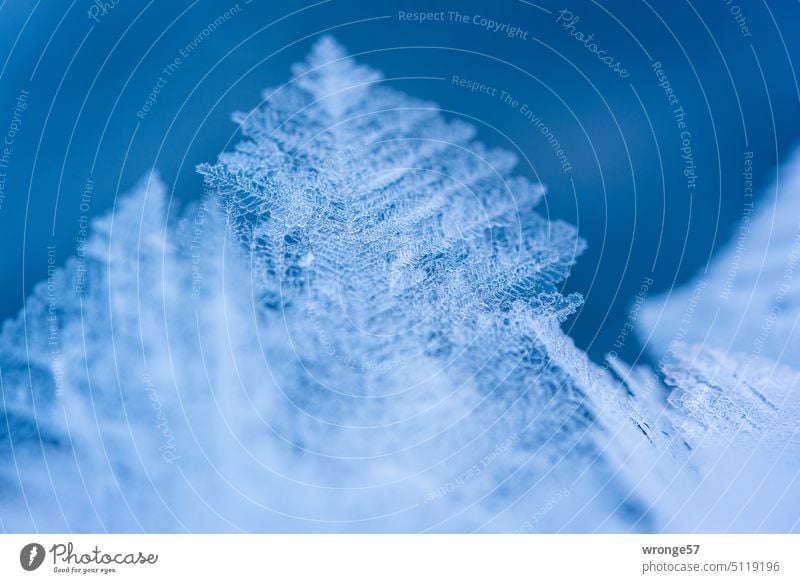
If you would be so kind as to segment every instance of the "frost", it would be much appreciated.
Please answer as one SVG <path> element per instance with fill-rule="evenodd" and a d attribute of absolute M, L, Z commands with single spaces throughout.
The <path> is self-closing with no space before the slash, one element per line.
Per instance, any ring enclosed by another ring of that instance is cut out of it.
<path fill-rule="evenodd" d="M 253 290 L 286 333 L 295 353 L 299 379 L 311 369 L 316 382 L 337 395 L 309 400 L 310 383 L 285 383 L 305 408 L 330 413 L 333 400 L 352 401 L 353 386 L 361 397 L 388 396 L 387 388 L 412 386 L 413 370 L 433 368 L 433 375 L 448 378 L 463 393 L 489 402 L 502 413 L 500 419 L 478 415 L 475 426 L 502 424 L 526 447 L 536 473 L 552 472 L 554 460 L 568 466 L 565 456 L 601 456 L 602 426 L 597 416 L 608 414 L 607 405 L 626 409 L 610 377 L 589 364 L 557 327 L 581 302 L 577 295 L 563 297 L 557 289 L 583 245 L 570 225 L 544 220 L 532 210 L 543 194 L 541 187 L 510 174 L 517 160 L 507 152 L 490 150 L 472 140 L 474 129 L 461 123 L 444 121 L 436 107 L 382 86 L 380 75 L 356 64 L 329 38 L 317 44 L 306 64 L 296 67 L 293 84 L 266 92 L 263 107 L 237 117 L 246 140 L 214 166 L 199 168 L 223 201 L 231 229 L 248 253 Z M 394 418 L 397 402 L 387 401 L 375 415 Z M 348 404 L 335 410 L 358 416 L 363 407 Z M 402 370 L 377 374 L 368 372 L 387 363 Z M 424 378 L 418 382 L 429 394 L 432 384 Z M 614 471 L 600 460 L 596 472 Z"/>
<path fill-rule="evenodd" d="M 149 175 L 107 215 L 96 220 L 87 246 L 35 289 L 18 318 L 5 323 L 0 341 L 0 369 L 5 435 L 0 445 L 0 517 L 6 530 L 395 532 L 418 531 L 650 531 L 699 525 L 683 500 L 701 484 L 721 484 L 689 457 L 701 451 L 702 432 L 739 430 L 736 415 L 754 409 L 750 434 L 785 436 L 793 417 L 779 414 L 783 385 L 738 383 L 721 408 L 719 395 L 740 372 L 715 373 L 710 362 L 700 369 L 689 355 L 665 372 L 674 397 L 656 373 L 611 359 L 605 368 L 592 363 L 559 328 L 581 303 L 579 295 L 561 295 L 561 286 L 583 245 L 572 226 L 543 218 L 533 208 L 544 194 L 542 187 L 514 174 L 515 156 L 476 143 L 471 125 L 445 119 L 435 106 L 388 88 L 379 73 L 355 62 L 329 37 L 319 41 L 289 84 L 266 92 L 263 105 L 237 117 L 244 139 L 215 164 L 201 165 L 207 191 L 175 221 L 167 220 L 168 192 L 156 174 Z"/>
<path fill-rule="evenodd" d="M 687 416 L 680 429 L 696 447 L 704 438 L 729 440 L 736 439 L 750 444 L 765 440 L 781 449 L 793 440 L 799 440 L 797 421 L 800 417 L 800 372 L 767 360 L 734 353 L 728 353 L 706 346 L 676 344 L 673 348 L 664 367 L 666 385 L 674 387 L 669 397 L 670 403 Z"/>
<path fill-rule="evenodd" d="M 800 223 L 797 212 L 797 194 L 800 190 L 800 158 L 796 157 L 778 172 L 778 181 L 758 198 L 746 197 L 742 220 L 727 248 L 717 255 L 705 271 L 683 287 L 646 302 L 642 312 L 640 333 L 650 341 L 651 350 L 661 357 L 666 383 L 674 388 L 669 401 L 689 417 L 679 425 L 693 443 L 701 434 L 714 441 L 748 443 L 767 441 L 773 444 L 792 442 L 800 412 L 800 399 L 796 387 L 800 348 L 798 321 L 800 317 L 800 288 L 796 280 L 800 250 Z"/>
<path fill-rule="evenodd" d="M 800 254 L 800 231 L 796 195 L 800 188 L 800 158 L 796 158 L 778 172 L 779 180 L 759 198 L 746 197 L 742 219 L 727 248 L 714 258 L 706 270 L 685 286 L 644 303 L 639 331 L 659 361 L 669 405 L 665 411 L 675 429 L 690 449 L 690 464 L 701 479 L 691 490 L 692 498 L 677 506 L 674 520 L 687 519 L 703 529 L 784 532 L 798 529 L 796 501 L 800 495 L 796 470 L 800 452 L 800 375 L 799 292 L 796 276 Z"/>

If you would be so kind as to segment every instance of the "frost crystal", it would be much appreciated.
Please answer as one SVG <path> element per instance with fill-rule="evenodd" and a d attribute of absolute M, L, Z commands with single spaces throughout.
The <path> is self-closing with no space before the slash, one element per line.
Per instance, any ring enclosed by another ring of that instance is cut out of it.
<path fill-rule="evenodd" d="M 709 347 L 676 344 L 664 368 L 667 386 L 675 387 L 668 400 L 687 416 L 681 429 L 690 439 L 693 444 L 698 444 L 711 432 L 710 439 L 737 439 L 751 443 L 763 440 L 783 446 L 792 440 L 800 440 L 797 430 L 797 421 L 800 417 L 800 373 L 770 361 L 733 353 L 727 354 Z"/>
<path fill-rule="evenodd" d="M 796 501 L 800 495 L 796 470 L 800 452 L 800 358 L 800 333 L 800 288 L 796 280 L 800 250 L 800 230 L 796 194 L 800 189 L 800 157 L 779 170 L 779 181 L 758 200 L 746 195 L 742 220 L 727 248 L 715 257 L 704 273 L 683 287 L 647 302 L 642 310 L 640 332 L 660 362 L 670 407 L 665 411 L 675 428 L 675 434 L 685 439 L 691 451 L 689 460 L 702 480 L 691 488 L 692 498 L 678 507 L 674 521 L 684 519 L 702 529 L 784 532 L 798 529 Z M 742 508 L 736 514 L 725 511 L 726 507 Z"/>
<path fill-rule="evenodd" d="M 698 481 L 686 456 L 716 451 L 702 446 L 702 432 L 738 430 L 737 414 L 754 409 L 748 431 L 785 436 L 793 416 L 779 413 L 785 386 L 742 382 L 737 371 L 720 374 L 688 357 L 666 371 L 674 408 L 666 405 L 666 388 L 655 373 L 612 359 L 606 369 L 593 364 L 559 328 L 581 299 L 559 290 L 583 244 L 572 227 L 533 212 L 543 188 L 513 174 L 515 156 L 473 142 L 473 127 L 444 119 L 436 107 L 385 87 L 379 73 L 355 63 L 332 39 L 324 38 L 286 86 L 266 92 L 264 105 L 238 117 L 245 139 L 216 164 L 200 166 L 208 189 L 174 224 L 166 220 L 166 188 L 154 174 L 147 177 L 105 217 L 95 220 L 88 245 L 35 289 L 18 318 L 5 323 L 0 341 L 0 384 L 3 400 L 0 524 L 8 530 L 147 531 L 614 531 L 720 527 L 720 520 L 696 521 L 697 507 L 685 501 Z M 706 471 L 700 481 L 712 497 L 725 476 Z"/>
<path fill-rule="evenodd" d="M 293 84 L 267 93 L 264 106 L 238 118 L 247 139 L 215 166 L 203 165 L 200 170 L 223 201 L 231 230 L 249 251 L 253 289 L 266 308 L 280 313 L 301 368 L 313 367 L 316 381 L 347 395 L 358 387 L 370 395 L 381 394 L 381 370 L 410 368 L 415 358 L 432 357 L 448 362 L 468 380 L 477 375 L 487 392 L 511 385 L 508 375 L 534 375 L 548 370 L 546 359 L 528 321 L 562 320 L 579 306 L 580 296 L 562 297 L 557 288 L 584 245 L 569 225 L 544 220 L 532 210 L 542 194 L 541 187 L 509 174 L 517 160 L 506 151 L 490 150 L 472 140 L 473 127 L 443 120 L 436 107 L 382 86 L 381 75 L 355 63 L 328 37 L 316 45 L 306 64 L 295 66 Z M 375 376 L 374 387 L 362 380 Z"/>
<path fill-rule="evenodd" d="M 580 303 L 579 295 L 562 296 L 557 289 L 584 245 L 570 225 L 545 220 L 532 210 L 542 195 L 542 188 L 510 173 L 517 160 L 507 152 L 490 150 L 473 141 L 473 127 L 443 119 L 436 107 L 382 86 L 381 75 L 357 64 L 330 38 L 318 42 L 307 62 L 293 69 L 296 77 L 289 86 L 265 92 L 264 106 L 236 117 L 247 139 L 214 165 L 199 168 L 224 203 L 230 227 L 249 255 L 253 291 L 276 322 L 269 327 L 284 328 L 295 355 L 295 379 L 280 383 L 307 409 L 323 416 L 333 408 L 337 415 L 393 415 L 399 401 L 380 402 L 381 411 L 360 405 L 355 397 L 383 397 L 419 386 L 431 394 L 431 380 L 411 371 L 432 370 L 431 376 L 446 378 L 462 393 L 476 392 L 489 412 L 473 413 L 475 427 L 501 424 L 520 438 L 530 460 L 529 469 L 547 474 L 563 456 L 598 456 L 598 416 L 628 407 L 608 375 L 591 365 L 557 327 Z"/>

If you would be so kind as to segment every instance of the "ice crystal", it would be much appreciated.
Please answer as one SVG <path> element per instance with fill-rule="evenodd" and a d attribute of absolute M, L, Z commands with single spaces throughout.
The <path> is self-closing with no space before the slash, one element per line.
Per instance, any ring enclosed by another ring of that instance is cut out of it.
<path fill-rule="evenodd" d="M 3 528 L 11 530 L 210 531 L 649 531 L 698 525 L 683 499 L 699 484 L 721 484 L 688 458 L 703 449 L 702 432 L 740 430 L 737 416 L 746 409 L 760 412 L 743 427 L 755 436 L 785 436 L 793 417 L 780 414 L 781 384 L 741 383 L 734 372 L 720 376 L 691 359 L 677 360 L 664 376 L 611 359 L 605 368 L 592 363 L 559 328 L 582 301 L 559 290 L 583 245 L 572 226 L 537 215 L 534 206 L 544 195 L 543 187 L 514 174 L 515 156 L 477 143 L 471 125 L 446 119 L 436 107 L 389 88 L 379 73 L 354 61 L 331 38 L 323 38 L 286 86 L 266 91 L 262 105 L 237 117 L 244 139 L 214 164 L 200 165 L 207 191 L 174 222 L 167 221 L 167 190 L 155 174 L 149 175 L 107 215 L 94 221 L 88 243 L 33 291 L 19 317 L 5 323 L 0 341 L 0 376 L 5 434 L 0 445 Z"/>

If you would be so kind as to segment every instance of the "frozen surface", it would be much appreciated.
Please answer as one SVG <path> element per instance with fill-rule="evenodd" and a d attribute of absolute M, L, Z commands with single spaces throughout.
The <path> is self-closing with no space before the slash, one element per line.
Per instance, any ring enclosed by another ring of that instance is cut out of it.
<path fill-rule="evenodd" d="M 559 328 L 582 300 L 558 290 L 584 246 L 571 225 L 547 221 L 533 210 L 544 189 L 514 174 L 515 156 L 475 143 L 470 125 L 444 119 L 435 106 L 389 89 L 378 73 L 354 62 L 331 38 L 324 38 L 286 85 L 266 91 L 262 105 L 237 117 L 244 139 L 215 163 L 200 166 L 207 190 L 176 224 L 166 223 L 167 190 L 155 173 L 148 176 L 107 216 L 94 222 L 87 246 L 35 290 L 19 317 L 4 324 L 0 341 L 3 423 L 0 517 L 4 530 L 145 531 L 476 531 L 797 530 L 781 509 L 790 505 L 797 448 L 775 455 L 774 443 L 789 443 L 797 413 L 794 371 L 761 360 L 751 375 L 715 352 L 684 347 L 658 372 L 612 360 L 601 366 L 591 362 Z M 771 456 L 753 458 L 781 479 L 771 482 L 738 479 L 729 450 L 752 452 L 766 444 Z M 767 488 L 775 506 L 747 506 L 736 516 L 707 502 L 725 495 L 744 501 Z"/>

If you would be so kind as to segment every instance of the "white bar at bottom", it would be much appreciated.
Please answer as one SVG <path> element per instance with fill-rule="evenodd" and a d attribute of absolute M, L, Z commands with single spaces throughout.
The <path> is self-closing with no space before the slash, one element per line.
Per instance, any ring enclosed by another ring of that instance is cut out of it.
<path fill-rule="evenodd" d="M 103 581 L 116 582 L 199 581 L 360 582 L 435 582 L 592 581 L 641 581 L 800 582 L 800 535 L 0 535 L 0 581 Z M 45 555 L 35 570 L 25 570 L 36 564 L 42 547 Z M 40 545 L 33 552 L 31 542 Z"/>

